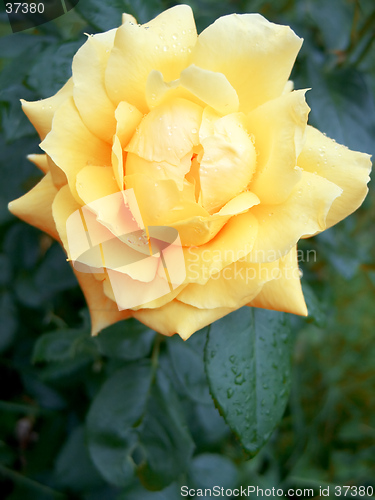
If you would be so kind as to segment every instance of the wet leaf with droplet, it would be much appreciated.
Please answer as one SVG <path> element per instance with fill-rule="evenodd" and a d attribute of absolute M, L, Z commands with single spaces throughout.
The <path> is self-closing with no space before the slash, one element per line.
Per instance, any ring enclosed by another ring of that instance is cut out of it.
<path fill-rule="evenodd" d="M 236 435 L 247 452 L 251 455 L 256 454 L 269 438 L 272 432 L 281 419 L 284 412 L 290 390 L 291 334 L 286 315 L 278 312 L 245 307 L 216 322 L 211 326 L 205 350 L 205 365 L 212 396 L 228 424 Z"/>

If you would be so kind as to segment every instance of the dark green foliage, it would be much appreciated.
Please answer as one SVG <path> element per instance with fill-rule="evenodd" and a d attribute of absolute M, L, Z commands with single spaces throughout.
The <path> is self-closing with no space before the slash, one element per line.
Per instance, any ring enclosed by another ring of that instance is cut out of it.
<path fill-rule="evenodd" d="M 271 433 L 279 422 L 284 412 L 290 390 L 291 352 L 292 346 L 290 328 L 285 314 L 254 309 L 245 307 L 227 316 L 211 325 L 205 350 L 205 363 L 211 392 L 221 412 L 232 429 L 238 436 L 243 446 L 250 455 L 255 455 L 267 441 Z"/>
<path fill-rule="evenodd" d="M 314 259 L 301 260 L 304 292 L 310 315 L 306 318 L 244 308 L 195 334 L 186 343 L 178 338 L 163 338 L 132 319 L 116 324 L 91 339 L 86 305 L 62 249 L 47 236 L 15 219 L 8 211 L 6 203 L 28 191 L 42 176 L 25 155 L 38 152 L 39 139 L 21 110 L 19 99 L 34 100 L 53 95 L 70 76 L 72 55 L 85 40 L 85 35 L 119 26 L 123 10 L 132 14 L 143 23 L 174 3 L 168 0 L 80 0 L 77 7 L 58 19 L 25 32 L 12 34 L 5 15 L 0 16 L 0 497 L 12 500 L 70 499 L 75 500 L 178 500 L 182 484 L 195 489 L 217 486 L 228 488 L 253 485 L 263 488 L 314 488 L 338 485 L 374 486 L 375 462 L 375 307 L 375 212 L 373 188 L 359 212 L 317 238 L 301 241 L 300 250 L 314 250 Z M 375 7 L 372 0 L 191 0 L 199 32 L 219 16 L 234 12 L 260 12 L 273 22 L 289 24 L 305 41 L 292 76 L 296 88 L 313 88 L 307 94 L 311 123 L 350 148 L 375 154 Z"/>

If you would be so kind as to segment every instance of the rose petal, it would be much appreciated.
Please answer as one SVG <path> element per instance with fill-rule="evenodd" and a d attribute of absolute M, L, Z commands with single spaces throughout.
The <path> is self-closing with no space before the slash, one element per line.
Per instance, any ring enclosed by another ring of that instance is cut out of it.
<path fill-rule="evenodd" d="M 124 155 L 119 138 L 115 135 L 113 139 L 112 151 L 111 155 L 112 165 L 112 173 L 117 184 L 118 189 L 123 190 L 124 188 Z"/>
<path fill-rule="evenodd" d="M 201 33 L 192 54 L 192 62 L 199 67 L 224 74 L 237 93 L 240 104 L 240 111 L 247 112 L 268 101 L 281 95 L 290 73 L 299 50 L 303 41 L 287 26 L 282 26 L 271 23 L 258 14 L 246 14 L 242 15 L 232 14 L 218 19 Z"/>
<path fill-rule="evenodd" d="M 218 112 L 222 114 L 228 114 L 237 112 L 239 107 L 239 100 L 236 92 L 227 79 L 224 74 L 203 69 L 191 64 L 190 66 L 181 72 L 180 79 L 180 84 L 205 103 L 210 106 Z"/>
<path fill-rule="evenodd" d="M 21 197 L 9 203 L 8 208 L 12 213 L 26 222 L 46 232 L 54 238 L 58 240 L 58 235 L 52 213 L 52 203 L 58 191 L 52 181 L 51 174 L 47 173 L 37 185 L 27 193 Z"/>
<path fill-rule="evenodd" d="M 230 218 L 218 234 L 207 243 L 196 247 L 184 248 L 184 254 L 186 269 L 186 283 L 192 283 L 205 284 L 209 280 L 211 276 L 234 262 L 245 258 L 251 251 L 257 236 L 258 228 L 258 223 L 256 219 L 249 210 L 247 213 Z"/>
<path fill-rule="evenodd" d="M 274 310 L 287 312 L 304 316 L 307 316 L 308 313 L 301 286 L 297 258 L 297 249 L 295 245 L 288 254 L 279 260 L 280 270 L 280 275 L 276 279 L 266 282 L 258 295 L 247 305 L 251 306 Z"/>
<path fill-rule="evenodd" d="M 74 271 L 84 295 L 90 312 L 91 322 L 91 331 L 92 335 L 96 335 L 103 329 L 121 320 L 131 317 L 131 312 L 127 310 L 119 310 L 116 303 L 114 302 L 104 294 L 102 282 L 97 280 L 92 274 L 82 273 L 75 270 Z"/>
<path fill-rule="evenodd" d="M 180 80 L 178 79 L 166 82 L 162 73 L 156 70 L 152 70 L 149 74 L 147 78 L 145 91 L 146 101 L 150 110 L 161 104 L 165 101 L 177 98 L 183 98 L 200 105 L 204 103 L 199 99 L 186 89 L 180 85 Z"/>
<path fill-rule="evenodd" d="M 29 154 L 28 156 L 27 154 L 28 161 L 29 160 L 35 164 L 43 173 L 47 173 L 49 169 L 47 155 L 43 154 Z"/>
<path fill-rule="evenodd" d="M 256 151 L 244 125 L 244 114 L 236 113 L 218 119 L 214 124 L 214 131 L 212 135 L 201 140 L 204 151 L 200 164 L 199 173 L 199 179 L 201 191 L 201 203 L 208 212 L 214 213 L 234 197 L 246 189 L 250 182 L 256 167 Z"/>
<path fill-rule="evenodd" d="M 172 180 L 156 180 L 148 176 L 141 174 L 135 174 L 125 176 L 126 189 L 134 189 L 135 197 L 139 206 L 145 225 L 149 226 L 170 225 L 180 220 L 195 216 L 208 216 L 208 212 L 198 204 L 191 197 L 187 198 L 184 192 L 178 189 L 176 183 Z"/>
<path fill-rule="evenodd" d="M 125 150 L 149 161 L 164 162 L 173 165 L 177 175 L 182 179 L 190 169 L 190 157 L 188 162 L 181 161 L 199 142 L 198 132 L 200 125 L 203 111 L 201 107 L 185 99 L 178 98 L 167 102 L 155 108 L 142 120 L 135 133 Z"/>
<path fill-rule="evenodd" d="M 182 285 L 171 292 L 171 291 L 164 295 L 160 297 L 150 301 L 131 308 L 132 311 L 136 311 L 140 309 L 156 309 L 166 304 L 172 300 L 178 295 L 185 285 Z M 103 287 L 105 295 L 108 297 L 116 303 L 116 298 L 113 291 L 111 283 L 108 277 L 103 282 Z M 129 286 L 129 282 L 127 280 L 127 286 Z"/>
<path fill-rule="evenodd" d="M 136 108 L 132 105 L 124 101 L 121 101 L 115 111 L 115 116 L 117 124 L 116 127 L 116 134 L 119 139 L 122 148 L 125 148 L 133 135 L 137 127 L 143 118 L 143 114 Z"/>
<path fill-rule="evenodd" d="M 59 189 L 68 183 L 68 181 L 66 175 L 62 169 L 56 165 L 50 157 L 49 155 L 46 155 L 47 159 L 48 169 L 51 174 L 52 179 L 55 186 Z"/>
<path fill-rule="evenodd" d="M 279 261 L 269 263 L 253 264 L 242 261 L 237 261 L 224 268 L 220 272 L 211 275 L 211 277 L 205 285 L 194 284 L 190 284 L 177 296 L 178 300 L 198 308 L 210 308 L 224 307 L 237 308 L 239 303 L 247 302 L 255 297 L 260 291 L 265 283 L 278 277 L 279 275 Z"/>
<path fill-rule="evenodd" d="M 203 245 L 215 237 L 232 216 L 246 211 L 260 201 L 250 192 L 242 193 L 227 204 L 217 214 L 211 215 L 198 204 L 193 197 L 190 189 L 187 189 L 188 195 L 183 191 L 179 191 L 175 183 L 171 180 L 154 180 L 149 176 L 138 174 L 125 177 L 127 189 L 133 188 L 145 225 L 150 226 L 166 225 L 177 229 L 181 239 L 182 245 Z"/>
<path fill-rule="evenodd" d="M 345 218 L 357 209 L 362 203 L 368 191 L 367 184 L 370 180 L 369 175 L 371 168 L 371 157 L 366 154 L 350 150 L 344 146 L 338 144 L 311 126 L 307 126 L 306 143 L 298 159 L 298 165 L 304 170 L 318 175 L 325 178 L 334 183 L 342 189 L 343 193 L 333 203 L 329 211 L 326 222 L 326 227 L 330 227 Z"/>
<path fill-rule="evenodd" d="M 158 309 L 142 309 L 132 312 L 133 317 L 139 320 L 147 326 L 166 336 L 171 336 L 177 333 L 185 341 L 195 332 L 233 311 L 233 309 L 227 307 L 212 309 L 199 309 L 179 301 L 175 299 L 167 304 Z"/>
<path fill-rule="evenodd" d="M 86 204 L 108 195 L 118 192 L 118 187 L 113 172 L 112 168 L 108 167 L 88 166 L 78 172 L 76 179 L 76 186 L 77 192 L 81 200 Z"/>
<path fill-rule="evenodd" d="M 303 146 L 309 108 L 304 97 L 305 91 L 296 91 L 284 95 L 259 107 L 248 115 L 247 122 L 248 130 L 255 136 L 255 146 L 258 154 L 257 159 L 257 169 L 251 184 L 251 190 L 258 196 L 262 203 L 269 204 L 277 204 L 286 200 L 294 187 L 301 177 L 301 169 L 296 169 L 297 158 L 301 151 Z"/>
<path fill-rule="evenodd" d="M 190 7 L 186 5 L 178 5 L 162 13 L 150 22 L 140 26 L 128 22 L 122 25 L 117 31 L 113 48 L 111 52 L 105 76 L 106 86 L 110 99 L 117 106 L 120 101 L 126 101 L 134 105 L 143 113 L 148 112 L 145 90 L 148 76 L 152 70 L 160 70 L 168 82 L 179 77 L 181 71 L 188 65 L 191 49 L 195 45 L 197 37 L 193 15 Z"/>
<path fill-rule="evenodd" d="M 68 98 L 57 110 L 55 114 L 51 131 L 40 145 L 41 149 L 43 149 L 66 175 L 73 196 L 79 201 L 81 201 L 76 190 L 76 177 L 79 171 L 88 165 L 111 166 L 111 146 L 91 133 L 84 124 L 80 116 L 72 98 Z"/>
<path fill-rule="evenodd" d="M 66 185 L 59 190 L 56 195 L 53 201 L 52 206 L 52 213 L 56 228 L 63 246 L 70 259 L 70 253 L 67 234 L 67 230 L 66 223 L 70 215 L 77 210 L 81 209 L 81 205 L 77 203 L 76 199 L 72 195 L 70 190 L 68 186 Z"/>
<path fill-rule="evenodd" d="M 114 29 L 107 32 L 88 37 L 88 39 L 82 47 L 77 52 L 73 59 L 72 67 L 74 87 L 73 92 L 74 101 L 81 116 L 84 123 L 91 132 L 101 139 L 111 143 L 114 132 L 115 134 L 116 123 L 114 115 L 115 111 L 115 107 L 107 94 L 104 81 L 104 75 L 111 49 L 112 49 L 115 35 L 117 30 Z"/>
<path fill-rule="evenodd" d="M 217 214 L 221 216 L 230 215 L 237 215 L 260 203 L 259 198 L 253 193 L 249 191 L 246 191 L 241 193 L 237 196 L 232 199 L 225 205 L 221 209 Z"/>
<path fill-rule="evenodd" d="M 341 188 L 321 177 L 307 172 L 302 172 L 301 180 L 294 188 L 290 196 L 285 202 L 278 205 L 257 205 L 251 209 L 252 214 L 257 218 L 259 225 L 258 235 L 252 251 L 248 256 L 250 262 L 265 262 L 279 259 L 288 253 L 301 237 L 314 234 L 323 231 L 326 227 L 326 217 L 334 200 L 340 196 L 342 192 Z M 242 214 L 237 217 L 244 217 Z"/>
<path fill-rule="evenodd" d="M 22 109 L 30 121 L 37 131 L 42 141 L 52 128 L 52 121 L 57 108 L 66 100 L 72 96 L 73 88 L 73 82 L 71 77 L 64 86 L 52 97 L 42 100 L 31 102 L 26 101 L 21 99 Z"/>

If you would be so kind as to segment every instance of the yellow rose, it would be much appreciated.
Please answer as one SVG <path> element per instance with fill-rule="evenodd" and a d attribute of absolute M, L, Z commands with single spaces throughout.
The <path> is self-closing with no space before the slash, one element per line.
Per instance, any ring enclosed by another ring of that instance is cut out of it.
<path fill-rule="evenodd" d="M 40 135 L 43 155 L 30 155 L 31 159 L 46 175 L 29 193 L 9 204 L 14 214 L 60 241 L 71 260 L 72 251 L 67 232 L 69 218 L 85 209 L 95 226 L 118 240 L 120 249 L 124 245 L 118 228 L 123 222 L 122 193 L 133 193 L 134 203 L 126 202 L 137 228 L 173 227 L 181 242 L 185 268 L 183 280 L 164 295 L 149 301 L 146 291 L 143 302 L 126 308 L 128 298 L 160 276 L 160 263 L 143 259 L 133 265 L 112 267 L 118 279 L 115 292 L 108 276 L 99 272 L 101 263 L 92 263 L 92 274 L 74 268 L 91 312 L 93 334 L 123 318 L 133 317 L 165 335 L 178 333 L 184 340 L 197 330 L 243 305 L 256 306 L 306 315 L 307 311 L 300 284 L 296 247 L 298 240 L 318 233 L 338 222 L 358 208 L 366 196 L 371 164 L 369 155 L 351 151 L 307 125 L 308 110 L 304 90 L 293 91 L 288 79 L 302 41 L 289 27 L 276 25 L 255 14 L 231 15 L 220 18 L 198 36 L 190 6 L 179 5 L 164 12 L 147 24 L 139 25 L 130 15 L 124 15 L 122 27 L 90 37 L 73 58 L 72 77 L 56 95 L 40 102 L 22 102 L 24 111 Z"/>

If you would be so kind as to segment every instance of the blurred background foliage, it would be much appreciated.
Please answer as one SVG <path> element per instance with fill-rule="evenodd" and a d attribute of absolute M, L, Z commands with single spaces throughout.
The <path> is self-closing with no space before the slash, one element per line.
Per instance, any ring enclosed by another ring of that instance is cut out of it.
<path fill-rule="evenodd" d="M 89 320 L 83 298 L 61 248 L 47 236 L 15 219 L 7 210 L 7 203 L 30 189 L 40 179 L 37 169 L 25 159 L 27 154 L 38 152 L 38 138 L 20 109 L 19 99 L 34 100 L 54 95 L 71 74 L 71 58 L 85 39 L 84 34 L 107 30 L 120 24 L 122 11 L 130 12 L 142 23 L 175 4 L 167 0 L 80 0 L 76 8 L 54 21 L 20 33 L 12 34 L 5 12 L 0 14 L 0 151 L 0 497 L 15 500 L 41 499 L 172 500 L 180 498 L 180 484 L 203 488 L 218 485 L 228 488 L 251 485 L 267 488 L 296 488 L 343 485 L 375 486 L 375 291 L 375 197 L 373 188 L 362 207 L 348 219 L 318 237 L 301 242 L 305 257 L 300 264 L 304 272 L 303 285 L 310 313 L 307 319 L 290 317 L 293 335 L 292 389 L 283 420 L 261 452 L 250 461 L 216 409 L 210 397 L 203 367 L 203 353 L 207 330 L 198 333 L 185 343 L 176 338 L 164 339 L 134 321 L 117 324 L 92 340 L 89 335 Z M 375 6 L 372 0 L 191 0 L 199 32 L 221 15 L 257 11 L 273 22 L 290 25 L 305 40 L 292 75 L 296 88 L 311 88 L 306 97 L 311 108 L 310 123 L 353 149 L 375 154 Z M 155 379 L 149 390 L 149 376 Z"/>

